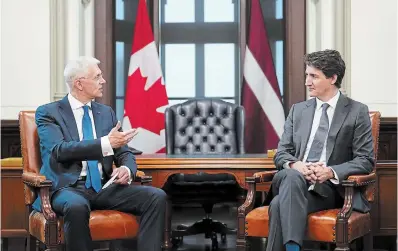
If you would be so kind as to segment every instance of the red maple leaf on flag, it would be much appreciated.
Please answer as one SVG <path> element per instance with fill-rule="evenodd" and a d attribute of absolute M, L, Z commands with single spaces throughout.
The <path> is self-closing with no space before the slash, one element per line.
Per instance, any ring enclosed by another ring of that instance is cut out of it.
<path fill-rule="evenodd" d="M 164 113 L 160 113 L 156 111 L 159 107 L 164 106 L 168 104 L 168 100 L 165 86 L 161 82 L 162 78 L 160 78 L 147 90 L 144 89 L 147 81 L 147 77 L 142 76 L 140 68 L 138 68 L 134 73 L 129 76 L 126 93 L 126 97 L 130 97 L 125 102 L 125 112 L 124 116 L 128 116 L 132 128 L 136 128 L 140 127 L 157 134 L 160 135 L 160 131 L 164 129 Z"/>

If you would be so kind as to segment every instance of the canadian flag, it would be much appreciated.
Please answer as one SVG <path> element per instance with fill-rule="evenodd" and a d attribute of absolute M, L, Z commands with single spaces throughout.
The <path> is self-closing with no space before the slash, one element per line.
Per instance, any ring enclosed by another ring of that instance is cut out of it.
<path fill-rule="evenodd" d="M 139 0 L 136 22 L 129 67 L 127 85 L 125 97 L 124 114 L 122 125 L 123 130 L 127 130 L 133 128 L 137 128 L 138 133 L 128 145 L 145 153 L 151 153 L 164 152 L 165 148 L 165 126 L 164 111 L 168 104 L 168 99 L 163 79 L 160 63 L 147 9 L 145 0 Z"/>
<path fill-rule="evenodd" d="M 282 100 L 270 49 L 266 30 L 259 0 L 251 0 L 251 11 L 248 41 L 245 52 L 243 75 L 244 76 L 242 88 L 242 104 L 245 108 L 246 125 L 245 126 L 245 148 L 248 153 L 264 153 L 271 149 L 275 149 L 283 132 L 283 128 L 285 120 L 284 111 L 282 104 Z"/>

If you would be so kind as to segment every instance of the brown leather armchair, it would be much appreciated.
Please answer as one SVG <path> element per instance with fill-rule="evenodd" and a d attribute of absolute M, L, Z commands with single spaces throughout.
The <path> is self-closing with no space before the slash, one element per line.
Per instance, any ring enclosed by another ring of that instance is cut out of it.
<path fill-rule="evenodd" d="M 39 173 L 42 164 L 40 155 L 39 142 L 35 120 L 35 111 L 23 111 L 19 113 L 19 118 L 21 141 L 21 148 L 23 160 L 23 171 L 22 178 L 24 185 L 24 189 L 25 203 L 27 207 L 27 213 L 28 231 L 31 236 L 28 240 L 27 249 L 35 248 L 35 243 L 34 238 L 45 244 L 48 251 L 59 250 L 64 243 L 63 232 L 63 222 L 61 217 L 57 217 L 51 207 L 49 195 L 49 190 L 51 186 L 51 181 Z M 91 212 L 89 225 L 93 241 L 102 241 L 133 238 L 137 236 L 139 225 L 137 219 L 134 215 L 112 210 L 99 210 Z M 153 179 L 149 176 L 145 176 L 143 172 L 138 171 L 135 182 L 146 184 L 150 183 Z M 37 212 L 31 207 L 37 196 L 41 197 L 43 213 Z"/>
<path fill-rule="evenodd" d="M 345 189 L 344 203 L 342 209 L 336 209 L 326 210 L 310 214 L 307 223 L 307 240 L 321 242 L 331 243 L 336 245 L 335 251 L 350 251 L 349 246 L 352 241 L 362 237 L 364 250 L 373 250 L 373 237 L 371 231 L 371 220 L 370 213 L 361 213 L 352 210 L 352 201 L 354 188 L 359 188 L 370 202 L 374 201 L 376 175 L 374 170 L 370 175 L 355 175 L 351 176 L 346 180 L 342 181 L 342 185 Z M 246 237 L 268 237 L 269 218 L 268 213 L 268 206 L 262 206 L 254 209 L 256 190 L 256 185 L 271 182 L 274 176 L 277 171 L 265 171 L 256 173 L 251 177 L 246 178 L 249 188 L 245 203 L 238 209 L 238 222 L 237 245 L 237 250 L 241 251 L 250 249 L 250 244 Z M 375 160 L 377 160 L 380 118 L 380 112 L 369 112 L 372 128 L 372 133 L 374 145 Z"/>

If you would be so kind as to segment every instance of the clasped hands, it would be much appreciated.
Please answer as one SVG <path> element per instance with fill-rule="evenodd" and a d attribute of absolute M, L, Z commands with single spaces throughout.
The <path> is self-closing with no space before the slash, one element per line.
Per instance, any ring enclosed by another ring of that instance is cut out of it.
<path fill-rule="evenodd" d="M 334 174 L 331 168 L 327 167 L 324 162 L 309 163 L 305 163 L 301 161 L 294 162 L 296 163 L 291 164 L 291 168 L 295 169 L 304 175 L 305 179 L 311 183 L 313 184 L 318 183 L 322 183 L 330 179 L 334 178 Z"/>

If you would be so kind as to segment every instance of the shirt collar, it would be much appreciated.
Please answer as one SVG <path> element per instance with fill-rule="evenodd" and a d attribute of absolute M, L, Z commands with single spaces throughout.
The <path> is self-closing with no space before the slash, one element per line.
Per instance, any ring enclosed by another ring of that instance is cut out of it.
<path fill-rule="evenodd" d="M 85 104 L 84 104 L 78 100 L 71 94 L 69 92 L 68 96 L 68 100 L 70 104 L 72 110 L 75 110 L 81 108 L 85 105 L 89 106 L 91 109 L 91 101 Z"/>
<path fill-rule="evenodd" d="M 328 105 L 335 109 L 339 98 L 340 96 L 340 91 L 337 91 L 336 95 L 329 100 L 330 101 L 324 102 L 320 100 L 321 99 L 316 98 L 316 109 L 320 109 L 322 105 L 322 104 L 326 103 L 330 104 Z"/>

